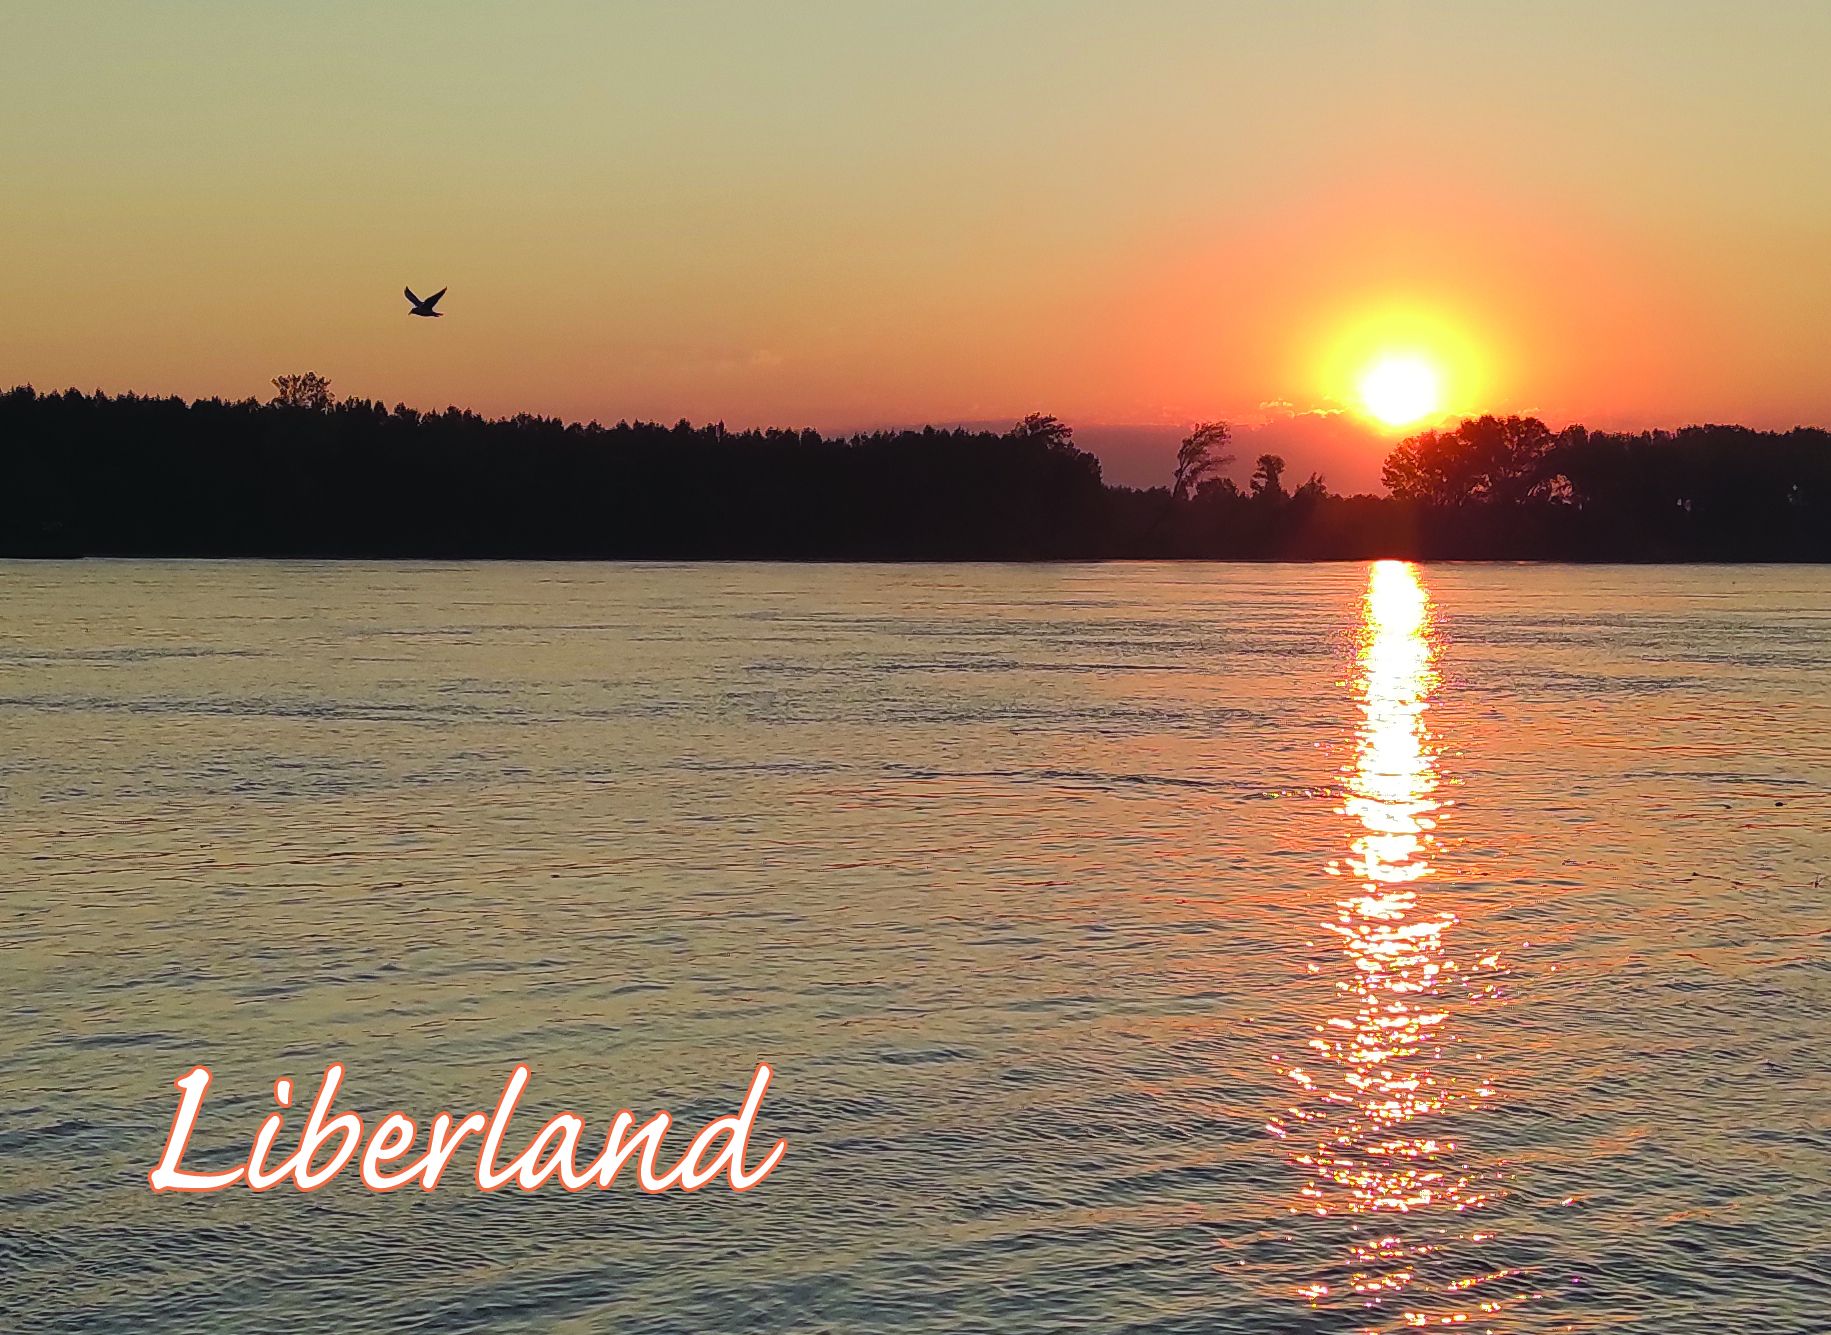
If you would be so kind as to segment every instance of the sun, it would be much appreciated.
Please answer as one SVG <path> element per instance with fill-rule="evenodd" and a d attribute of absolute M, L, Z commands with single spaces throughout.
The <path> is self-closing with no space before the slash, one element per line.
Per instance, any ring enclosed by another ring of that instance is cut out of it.
<path fill-rule="evenodd" d="M 1362 404 L 1370 415 L 1391 428 L 1405 426 L 1442 411 L 1443 402 L 1442 379 L 1436 367 L 1423 357 L 1409 354 L 1387 354 L 1372 363 L 1362 374 L 1357 384 Z"/>
<path fill-rule="evenodd" d="M 1357 299 L 1303 331 L 1292 347 L 1303 348 L 1313 393 L 1329 410 L 1350 412 L 1377 440 L 1387 440 L 1492 406 L 1505 388 L 1499 372 L 1517 361 L 1503 338 L 1497 338 L 1480 311 L 1468 310 L 1448 296 L 1409 295 Z"/>

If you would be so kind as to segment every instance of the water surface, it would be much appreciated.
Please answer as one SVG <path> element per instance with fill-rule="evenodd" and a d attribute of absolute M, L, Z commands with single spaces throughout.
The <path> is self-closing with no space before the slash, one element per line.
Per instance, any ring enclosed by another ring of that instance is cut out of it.
<path fill-rule="evenodd" d="M 171 564 L 0 564 L 0 915 L 10 1015 L 0 1034 L 0 1325 L 13 1330 L 1358 1331 L 1449 1325 L 1488 1331 L 1816 1332 L 1831 1328 L 1824 1184 L 1830 1179 L 1831 573 L 1819 569 L 1148 565 L 980 567 Z M 347 1176 L 323 1192 L 154 1197 L 147 1189 L 186 1069 L 212 1067 L 199 1162 L 244 1152 L 275 1080 L 346 1063 L 346 1107 L 431 1113 L 489 1103 L 516 1060 L 532 1065 L 528 1126 L 570 1107 L 596 1132 L 623 1106 L 697 1121 L 734 1107 L 759 1058 L 777 1068 L 759 1131 L 790 1142 L 784 1166 L 752 1193 L 480 1195 L 463 1187 L 371 1197 Z"/>

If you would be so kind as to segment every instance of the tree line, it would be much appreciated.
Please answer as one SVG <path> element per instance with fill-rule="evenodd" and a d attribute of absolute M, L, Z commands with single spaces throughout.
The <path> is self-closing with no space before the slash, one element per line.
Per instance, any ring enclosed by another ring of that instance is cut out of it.
<path fill-rule="evenodd" d="M 721 424 L 575 423 L 524 414 L 497 420 L 454 408 L 432 413 L 333 396 L 328 382 L 311 373 L 279 377 L 269 402 L 10 390 L 0 396 L 0 555 L 17 556 L 717 558 L 872 560 L 1176 558 L 1308 559 L 1831 560 L 1831 433 L 1810 428 L 1773 433 L 1723 425 L 1629 434 L 1550 428 L 1533 417 L 1481 417 L 1402 440 L 1384 463 L 1385 496 L 1334 494 L 1318 475 L 1289 486 L 1283 458 L 1259 455 L 1244 486 L 1229 477 L 1231 433 L 1225 422 L 1200 423 L 1183 442 L 1164 486 L 1142 489 L 1104 485 L 1098 462 L 1057 418 L 1033 414 L 1004 432 L 928 428 L 827 437 L 811 430 L 728 430 Z"/>

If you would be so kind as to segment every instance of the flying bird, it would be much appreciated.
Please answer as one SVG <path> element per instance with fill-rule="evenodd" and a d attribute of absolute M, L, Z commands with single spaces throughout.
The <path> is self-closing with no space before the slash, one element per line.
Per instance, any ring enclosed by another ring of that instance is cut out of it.
<path fill-rule="evenodd" d="M 438 318 L 443 314 L 434 308 L 447 289 L 443 288 L 425 299 L 418 298 L 409 287 L 403 290 L 407 300 L 412 304 L 411 315 L 433 318 Z"/>

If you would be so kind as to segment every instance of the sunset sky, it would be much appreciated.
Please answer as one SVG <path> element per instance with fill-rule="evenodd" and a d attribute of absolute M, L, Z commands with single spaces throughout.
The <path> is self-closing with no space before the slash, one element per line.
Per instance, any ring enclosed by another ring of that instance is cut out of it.
<path fill-rule="evenodd" d="M 1435 413 L 1519 411 L 1602 426 L 1831 422 L 1831 4 L 995 3 L 657 4 L 71 3 L 12 6 L 0 58 L 0 382 L 229 397 L 266 394 L 273 374 L 316 368 L 343 394 L 484 411 L 851 428 L 1057 413 L 1102 450 L 1117 481 L 1148 480 L 1159 444 L 1195 419 L 1227 418 L 1339 486 L 1369 486 L 1396 430 L 1370 420 L 1361 379 L 1384 359 L 1429 368 Z M 450 288 L 438 321 L 408 319 L 401 287 Z"/>

